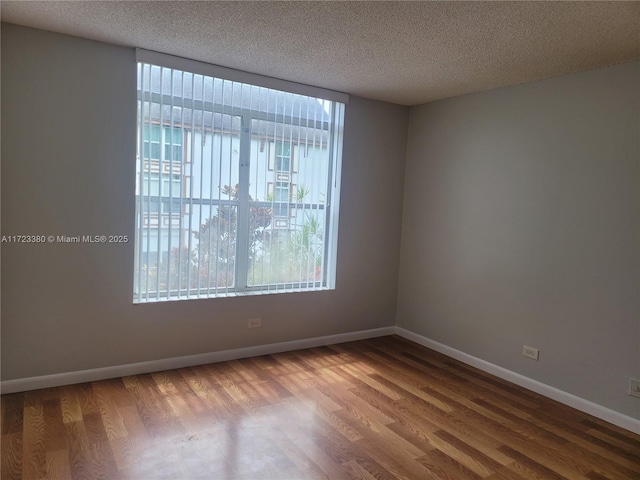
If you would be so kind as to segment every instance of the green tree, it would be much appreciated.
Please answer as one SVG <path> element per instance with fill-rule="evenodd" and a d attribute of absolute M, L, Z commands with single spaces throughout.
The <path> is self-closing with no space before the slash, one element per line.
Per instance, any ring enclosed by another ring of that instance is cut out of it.
<path fill-rule="evenodd" d="M 234 284 L 237 238 L 237 205 L 220 204 L 217 209 L 216 213 L 206 220 L 200 227 L 199 231 L 194 231 L 194 236 L 198 241 L 198 245 L 193 254 L 194 261 L 198 267 L 201 286 L 218 287 L 230 286 Z M 271 222 L 272 215 L 271 208 L 253 205 L 249 206 L 249 257 L 250 267 L 258 250 L 258 245 L 264 240 L 266 229 Z M 228 196 L 230 200 L 238 201 L 239 185 L 232 187 L 225 185 L 221 190 L 222 194 Z M 249 202 L 254 200 L 249 196 Z"/>

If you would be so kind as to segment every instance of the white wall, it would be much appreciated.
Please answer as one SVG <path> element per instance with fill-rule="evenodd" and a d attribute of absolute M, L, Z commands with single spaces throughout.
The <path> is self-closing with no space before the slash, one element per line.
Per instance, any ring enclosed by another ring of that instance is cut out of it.
<path fill-rule="evenodd" d="M 130 363 L 354 331 L 393 325 L 395 317 L 408 108 L 353 97 L 346 110 L 338 259 L 337 290 L 331 291 L 133 305 L 133 244 L 2 244 L 2 380 L 7 380 Z M 136 64 L 134 50 L 11 25 L 2 24 L 2 234 L 80 235 L 85 234 L 134 234 Z M 263 328 L 247 330 L 247 318 L 263 317 Z"/>
<path fill-rule="evenodd" d="M 640 187 L 640 63 L 633 63 L 445 100 L 411 109 L 405 181 L 401 264 L 397 325 L 449 346 L 629 416 L 640 418 L 640 400 L 627 395 L 629 375 L 640 379 Z M 523 343 L 541 349 L 538 363 L 521 356 Z"/>

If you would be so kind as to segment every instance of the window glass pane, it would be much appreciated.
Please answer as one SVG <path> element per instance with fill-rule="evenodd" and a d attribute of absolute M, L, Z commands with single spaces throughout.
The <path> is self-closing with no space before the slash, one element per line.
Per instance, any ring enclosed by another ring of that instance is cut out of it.
<path fill-rule="evenodd" d="M 150 174 L 145 172 L 143 176 L 143 180 L 142 189 L 143 195 L 147 195 L 151 194 L 151 195 L 155 196 L 159 195 L 159 178 L 158 174 Z"/>
<path fill-rule="evenodd" d="M 151 146 L 151 150 L 150 154 L 152 159 L 160 159 L 160 144 L 158 143 L 151 143 L 150 146 Z"/>
<path fill-rule="evenodd" d="M 263 287 L 267 285 L 275 289 L 289 285 L 321 286 L 324 280 L 326 225 L 325 201 L 327 197 L 330 151 L 327 147 L 329 135 L 325 128 L 300 128 L 296 130 L 297 142 L 275 142 L 275 160 L 298 158 L 298 165 L 290 174 L 287 181 L 277 181 L 281 174 L 279 166 L 273 171 L 268 169 L 266 155 L 260 148 L 260 141 L 252 142 L 251 161 L 251 173 L 252 197 L 261 199 L 261 192 L 265 192 L 269 201 L 265 204 L 258 201 L 252 203 L 254 209 L 267 219 L 261 223 L 266 226 L 255 235 L 248 277 L 248 285 L 252 287 Z M 283 135 L 293 137 L 291 130 L 278 130 L 279 125 L 255 120 L 252 124 L 252 132 L 273 132 L 274 136 Z M 289 202 L 300 204 L 291 208 Z M 266 189 L 261 182 L 269 182 Z"/>
<path fill-rule="evenodd" d="M 182 129 L 176 128 L 171 129 L 166 127 L 164 130 L 164 137 L 165 159 L 171 161 L 181 161 L 182 159 L 183 148 L 182 147 Z"/>
<path fill-rule="evenodd" d="M 159 142 L 160 140 L 160 127 L 155 125 L 154 125 L 150 127 L 150 133 L 148 128 L 144 128 L 144 132 L 146 135 L 150 135 L 150 137 L 147 137 L 153 142 Z"/>
<path fill-rule="evenodd" d="M 274 201 L 279 202 L 289 202 L 289 184 L 282 182 L 277 182 L 276 185 L 275 196 Z"/>
<path fill-rule="evenodd" d="M 143 155 L 145 158 L 158 159 L 160 158 L 160 127 L 155 125 L 150 125 L 146 124 L 142 130 L 143 138 Z"/>
<path fill-rule="evenodd" d="M 143 211 L 147 212 L 151 212 L 158 213 L 160 210 L 160 204 L 158 199 L 156 198 L 150 198 L 148 199 L 144 199 L 143 202 Z"/>
<path fill-rule="evenodd" d="M 279 142 L 276 145 L 276 170 L 289 172 L 291 168 L 291 143 Z"/>

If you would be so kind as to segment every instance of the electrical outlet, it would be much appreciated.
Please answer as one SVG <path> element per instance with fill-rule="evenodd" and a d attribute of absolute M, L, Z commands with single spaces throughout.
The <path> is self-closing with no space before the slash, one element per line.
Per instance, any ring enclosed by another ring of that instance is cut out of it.
<path fill-rule="evenodd" d="M 630 378 L 629 389 L 629 395 L 634 396 L 640 398 L 640 380 Z"/>
<path fill-rule="evenodd" d="M 250 318 L 252 319 L 248 319 L 248 328 L 257 328 L 261 327 L 261 318 Z"/>
<path fill-rule="evenodd" d="M 539 358 L 539 350 L 535 348 L 524 345 L 523 348 L 522 355 L 537 361 Z"/>

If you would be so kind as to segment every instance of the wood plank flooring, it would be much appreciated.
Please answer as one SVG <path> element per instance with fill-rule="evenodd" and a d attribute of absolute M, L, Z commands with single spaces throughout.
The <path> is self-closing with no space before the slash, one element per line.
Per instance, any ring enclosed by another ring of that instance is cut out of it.
<path fill-rule="evenodd" d="M 246 479 L 487 479 L 498 480 L 547 479 L 640 479 L 640 436 L 545 398 L 401 338 L 393 336 L 234 361 L 1 396 L 1 479 L 135 479 Z"/>

